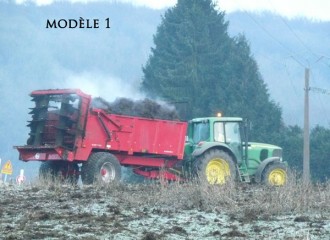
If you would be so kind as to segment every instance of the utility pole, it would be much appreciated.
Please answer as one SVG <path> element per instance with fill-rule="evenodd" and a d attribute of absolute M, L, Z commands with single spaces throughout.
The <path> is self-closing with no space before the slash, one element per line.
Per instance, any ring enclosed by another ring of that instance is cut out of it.
<path fill-rule="evenodd" d="M 310 89 L 309 84 L 309 68 L 305 68 L 305 90 L 304 117 L 304 145 L 303 166 L 303 183 L 308 184 L 310 180 L 310 140 L 309 119 L 309 93 Z"/>

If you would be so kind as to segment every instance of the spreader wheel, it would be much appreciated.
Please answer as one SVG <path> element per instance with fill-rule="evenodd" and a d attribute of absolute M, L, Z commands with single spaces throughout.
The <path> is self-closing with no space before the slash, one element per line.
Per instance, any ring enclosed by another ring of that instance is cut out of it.
<path fill-rule="evenodd" d="M 87 162 L 83 164 L 82 169 L 82 180 L 83 184 L 92 184 L 98 182 L 108 184 L 112 182 L 120 181 L 121 177 L 121 167 L 119 162 L 115 156 L 109 153 L 103 152 L 92 153 Z"/>
<path fill-rule="evenodd" d="M 287 170 L 284 164 L 278 163 L 274 163 L 266 168 L 263 174 L 263 183 L 269 186 L 282 186 L 286 184 L 287 182 Z"/>
<path fill-rule="evenodd" d="M 235 164 L 231 157 L 225 152 L 217 149 L 211 149 L 205 153 L 198 159 L 196 160 L 195 165 L 195 171 L 197 175 L 200 180 L 206 180 L 210 184 L 224 184 L 231 180 L 236 180 L 236 173 Z"/>
<path fill-rule="evenodd" d="M 46 161 L 48 162 L 42 162 L 39 168 L 39 178 L 42 180 L 48 180 L 48 179 L 52 181 L 57 177 L 59 172 L 59 168 L 57 164 L 54 164 L 54 162 Z"/>
<path fill-rule="evenodd" d="M 60 161 L 46 161 L 41 164 L 39 170 L 39 178 L 43 180 L 56 181 L 63 183 L 77 184 L 78 183 L 79 175 L 79 168 L 77 163 L 68 162 Z"/>

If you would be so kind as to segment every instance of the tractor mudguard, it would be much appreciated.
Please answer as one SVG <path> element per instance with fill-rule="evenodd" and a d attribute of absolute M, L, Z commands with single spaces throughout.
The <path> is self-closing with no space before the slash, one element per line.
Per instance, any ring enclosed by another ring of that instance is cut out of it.
<path fill-rule="evenodd" d="M 219 148 L 224 149 L 228 152 L 233 156 L 235 156 L 232 151 L 228 146 L 228 145 L 216 142 L 204 142 L 204 143 L 197 147 L 195 149 L 192 154 L 192 157 L 195 158 L 201 155 L 209 149 L 214 148 Z"/>
<path fill-rule="evenodd" d="M 257 170 L 255 174 L 255 181 L 256 183 L 260 183 L 262 179 L 262 174 L 265 168 L 270 164 L 276 162 L 281 163 L 286 167 L 285 163 L 281 162 L 280 157 L 272 157 L 268 158 L 262 161 Z"/>

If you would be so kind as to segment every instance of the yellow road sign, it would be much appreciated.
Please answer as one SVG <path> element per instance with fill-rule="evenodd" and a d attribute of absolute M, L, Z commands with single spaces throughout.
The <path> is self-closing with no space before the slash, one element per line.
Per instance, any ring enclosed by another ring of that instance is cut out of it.
<path fill-rule="evenodd" d="M 6 174 L 11 175 L 13 171 L 11 162 L 9 159 L 4 165 L 2 168 L 1 172 L 2 174 Z"/>

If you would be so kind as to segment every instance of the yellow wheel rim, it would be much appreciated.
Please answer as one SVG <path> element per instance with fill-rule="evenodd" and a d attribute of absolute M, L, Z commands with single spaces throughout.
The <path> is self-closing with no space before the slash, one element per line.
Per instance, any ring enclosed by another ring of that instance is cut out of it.
<path fill-rule="evenodd" d="M 206 169 L 206 173 L 207 181 L 211 184 L 224 184 L 226 181 L 226 179 L 229 175 L 230 177 L 230 167 L 228 163 L 225 160 L 218 158 L 214 159 L 213 159 L 207 164 Z"/>
<path fill-rule="evenodd" d="M 269 184 L 275 186 L 281 186 L 285 185 L 287 176 L 285 170 L 280 168 L 277 168 L 273 170 L 269 173 L 268 180 Z"/>

